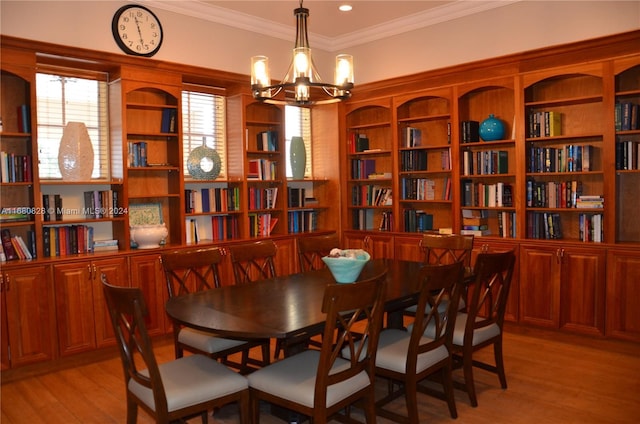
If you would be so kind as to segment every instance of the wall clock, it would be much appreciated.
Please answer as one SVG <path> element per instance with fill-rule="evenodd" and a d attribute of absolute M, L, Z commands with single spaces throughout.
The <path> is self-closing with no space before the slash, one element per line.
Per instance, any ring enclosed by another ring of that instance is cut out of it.
<path fill-rule="evenodd" d="M 112 20 L 112 32 L 116 42 L 123 52 L 127 54 L 139 56 L 150 57 L 159 51 L 163 40 L 163 32 L 161 24 L 158 18 L 152 11 L 145 7 L 138 5 L 125 5 L 116 11 Z"/>

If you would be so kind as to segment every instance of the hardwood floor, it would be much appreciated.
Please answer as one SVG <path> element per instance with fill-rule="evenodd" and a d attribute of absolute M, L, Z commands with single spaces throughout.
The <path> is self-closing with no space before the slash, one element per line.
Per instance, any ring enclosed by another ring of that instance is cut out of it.
<path fill-rule="evenodd" d="M 505 333 L 505 361 L 508 384 L 508 390 L 501 390 L 496 376 L 481 370 L 475 370 L 479 407 L 471 408 L 466 393 L 456 391 L 458 415 L 457 423 L 581 423 L 636 423 L 640 414 L 640 344 L 571 335 L 510 325 Z M 125 423 L 126 419 L 122 370 L 119 358 L 109 352 L 101 354 L 99 360 L 75 362 L 73 367 L 67 367 L 48 372 L 42 368 L 32 373 L 3 372 L 1 392 L 1 419 L 2 424 L 43 423 Z M 421 423 L 448 423 L 453 422 L 443 401 L 419 395 Z M 210 422 L 219 423 L 238 423 L 237 410 L 231 406 L 218 411 Z M 155 340 L 158 361 L 166 361 L 173 358 L 173 348 L 169 340 Z M 266 424 L 277 424 L 283 422 L 264 411 L 260 422 Z M 149 416 L 140 410 L 138 423 L 152 423 Z M 492 349 L 487 349 L 479 355 L 484 358 L 492 358 Z M 402 411 L 404 406 L 402 400 L 396 400 L 394 405 Z M 377 389 L 384 390 L 387 386 L 380 381 Z M 386 424 L 391 421 L 379 418 L 378 423 Z M 461 370 L 457 370 L 454 377 L 461 378 Z M 190 423 L 201 422 L 193 419 Z"/>

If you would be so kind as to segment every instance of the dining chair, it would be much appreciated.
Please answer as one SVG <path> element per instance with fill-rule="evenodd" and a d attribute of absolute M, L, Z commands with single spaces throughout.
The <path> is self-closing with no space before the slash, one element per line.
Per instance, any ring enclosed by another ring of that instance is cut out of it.
<path fill-rule="evenodd" d="M 238 285 L 245 284 L 264 279 L 272 278 L 276 276 L 275 264 L 274 262 L 277 251 L 277 247 L 272 240 L 261 240 L 259 241 L 230 245 L 228 247 L 232 264 L 235 282 Z"/>
<path fill-rule="evenodd" d="M 378 415 L 400 423 L 418 424 L 420 421 L 418 412 L 417 395 L 418 391 L 446 400 L 452 418 L 457 418 L 452 377 L 452 360 L 450 348 L 457 311 L 452 305 L 457 305 L 464 279 L 464 264 L 460 261 L 451 264 L 439 265 L 425 265 L 420 271 L 415 281 L 414 291 L 420 292 L 414 321 L 407 330 L 397 329 L 384 329 L 380 335 L 376 357 L 375 368 L 376 376 L 388 380 L 388 393 L 376 402 L 376 410 Z M 421 382 L 438 371 L 443 387 L 443 392 L 436 391 Z M 388 403 L 404 395 L 408 416 L 401 415 L 396 409 L 384 408 Z M 424 335 L 428 326 L 432 332 L 431 338 Z M 439 312 L 443 303 L 447 304 L 443 315 Z"/>
<path fill-rule="evenodd" d="M 298 256 L 300 268 L 302 272 L 307 271 L 321 269 L 326 267 L 325 263 L 320 259 L 325 256 L 328 256 L 332 249 L 340 247 L 340 240 L 338 234 L 334 232 L 334 233 L 311 236 L 302 236 L 297 238 Z"/>
<path fill-rule="evenodd" d="M 208 422 L 208 411 L 235 402 L 239 403 L 241 423 L 249 423 L 249 395 L 247 379 L 224 365 L 203 355 L 194 354 L 158 365 L 154 354 L 152 344 L 145 325 L 145 317 L 149 314 L 140 288 L 121 287 L 110 285 L 105 274 L 102 274 L 101 279 L 108 309 L 120 352 L 124 373 L 127 403 L 127 424 L 137 423 L 138 407 L 140 407 L 152 416 L 157 423 L 168 423 L 200 415 L 204 424 Z"/>
<path fill-rule="evenodd" d="M 368 423 L 375 423 L 374 366 L 379 334 L 382 326 L 386 272 L 370 279 L 348 284 L 328 284 L 325 289 L 322 310 L 326 317 L 322 349 L 309 349 L 275 362 L 247 376 L 250 389 L 252 420 L 259 423 L 259 405 L 261 400 L 271 403 L 309 417 L 314 424 L 328 423 L 329 417 L 348 407 L 360 400 Z M 365 341 L 358 344 L 353 334 L 358 327 Z M 351 354 L 350 359 L 343 358 L 340 353 L 345 349 Z M 339 327 L 341 331 L 337 340 L 332 337 Z"/>
<path fill-rule="evenodd" d="M 270 351 L 269 340 L 241 340 L 220 337 L 210 332 L 185 327 L 174 321 L 173 326 L 175 353 L 176 358 L 182 357 L 185 349 L 191 352 L 204 354 L 238 370 L 243 373 L 249 372 L 252 368 L 264 366 L 270 362 Z M 199 291 L 220 288 L 219 265 L 223 258 L 221 250 L 215 247 L 187 250 L 176 250 L 161 254 L 161 262 L 164 270 L 169 298 Z M 262 351 L 262 361 L 250 357 L 249 350 L 255 347 L 260 347 Z M 230 355 L 241 352 L 241 359 L 239 363 L 230 359 Z"/>
<path fill-rule="evenodd" d="M 497 374 L 502 388 L 506 390 L 507 386 L 503 357 L 503 330 L 504 316 L 516 260 L 514 250 L 504 252 L 492 253 L 481 253 L 477 256 L 474 268 L 475 281 L 469 285 L 470 294 L 466 312 L 458 312 L 452 339 L 452 347 L 455 365 L 462 366 L 465 384 L 458 386 L 467 392 L 472 406 L 477 406 L 477 399 L 474 386 L 473 367 L 477 367 Z M 473 359 L 474 351 L 493 345 L 495 365 Z"/>
<path fill-rule="evenodd" d="M 474 236 L 472 235 L 450 234 L 436 234 L 426 233 L 420 241 L 419 246 L 424 253 L 423 260 L 426 264 L 431 264 L 435 265 L 448 264 L 461 261 L 466 269 L 470 269 Z M 404 314 L 410 316 L 414 316 L 416 311 L 416 306 L 414 305 L 405 309 Z M 459 305 L 460 309 L 464 308 L 466 300 L 466 293 L 462 292 L 460 296 Z M 447 309 L 447 302 L 443 302 L 439 305 L 441 314 Z M 429 308 L 427 305 L 427 312 Z"/>

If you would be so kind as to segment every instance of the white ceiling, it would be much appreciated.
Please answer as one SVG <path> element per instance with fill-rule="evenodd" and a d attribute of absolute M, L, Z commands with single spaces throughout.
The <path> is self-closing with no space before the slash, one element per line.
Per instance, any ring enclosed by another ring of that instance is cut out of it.
<path fill-rule="evenodd" d="M 451 1 L 417 0 L 406 1 L 356 0 L 333 1 L 329 0 L 306 0 L 302 6 L 309 9 L 308 28 L 311 46 L 331 51 L 365 43 L 495 8 L 507 5 L 519 0 L 455 0 Z M 293 41 L 295 34 L 295 18 L 292 10 L 300 6 L 298 0 L 279 1 L 263 0 L 224 0 L 220 1 L 206 0 L 174 1 L 170 0 L 149 0 L 145 2 L 151 7 L 155 7 L 263 34 L 269 36 Z M 338 5 L 348 3 L 354 8 L 349 12 L 339 12 Z"/>

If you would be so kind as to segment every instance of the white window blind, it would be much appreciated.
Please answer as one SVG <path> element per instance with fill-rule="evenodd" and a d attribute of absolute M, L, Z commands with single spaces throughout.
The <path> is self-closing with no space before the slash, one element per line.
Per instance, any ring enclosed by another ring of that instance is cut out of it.
<path fill-rule="evenodd" d="M 285 106 L 285 123 L 286 165 L 286 176 L 291 177 L 292 175 L 289 152 L 290 148 L 291 138 L 295 136 L 302 136 L 305 147 L 306 158 L 305 177 L 311 177 L 312 163 L 311 123 L 310 120 L 310 109 L 296 106 Z"/>
<path fill-rule="evenodd" d="M 227 175 L 226 170 L 226 101 L 225 96 L 199 91 L 189 90 L 183 90 L 182 95 L 183 137 L 183 173 L 188 177 L 187 162 L 190 152 L 197 147 L 202 146 L 204 141 L 207 147 L 217 150 L 222 163 L 220 175 L 223 179 Z"/>
<path fill-rule="evenodd" d="M 58 150 L 65 125 L 69 122 L 82 122 L 86 125 L 92 143 L 94 154 L 94 165 L 91 179 L 109 179 L 109 144 L 108 121 L 108 105 L 106 75 L 97 73 L 94 78 L 76 77 L 71 73 L 38 73 L 36 77 L 38 150 L 39 162 L 38 166 L 40 179 L 61 179 L 58 163 Z"/>

